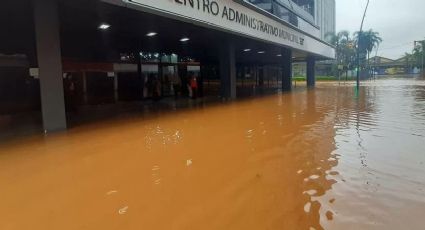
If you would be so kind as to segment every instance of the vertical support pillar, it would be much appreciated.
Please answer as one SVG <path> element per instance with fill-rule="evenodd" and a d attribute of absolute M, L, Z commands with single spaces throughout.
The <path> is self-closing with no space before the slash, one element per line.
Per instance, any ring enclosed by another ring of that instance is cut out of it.
<path fill-rule="evenodd" d="M 285 91 L 291 91 L 292 87 L 292 51 L 288 49 L 283 49 L 282 52 L 282 65 L 283 69 L 282 84 L 282 90 Z"/>
<path fill-rule="evenodd" d="M 119 98 L 118 89 L 118 74 L 116 73 L 115 72 L 113 78 L 114 84 L 113 82 L 114 94 L 114 98 L 115 102 L 118 102 Z"/>
<path fill-rule="evenodd" d="M 85 95 L 87 92 L 87 75 L 85 71 L 82 72 L 83 84 L 83 91 Z"/>
<path fill-rule="evenodd" d="M 38 64 L 40 76 L 39 75 L 40 84 L 43 124 L 45 132 L 64 130 L 67 128 L 65 108 L 62 65 L 59 27 L 58 6 L 56 0 L 33 0 L 35 32 Z"/>
<path fill-rule="evenodd" d="M 82 72 L 83 84 L 83 98 L 84 104 L 88 104 L 87 86 L 87 75 L 86 71 L 84 71 Z"/>
<path fill-rule="evenodd" d="M 315 85 L 315 61 L 314 57 L 308 57 L 307 60 L 307 86 L 310 87 L 314 87 Z"/>
<path fill-rule="evenodd" d="M 138 79 L 140 80 L 140 94 L 141 92 L 140 98 L 143 99 L 144 99 L 144 88 L 145 80 L 143 76 L 142 75 L 142 71 L 141 58 L 139 48 L 138 52 L 137 50 L 136 52 L 137 70 Z"/>
<path fill-rule="evenodd" d="M 264 64 L 263 69 L 263 75 L 266 87 L 265 85 L 265 88 L 269 88 L 270 86 L 270 77 L 269 72 L 266 64 L 265 66 Z"/>
<path fill-rule="evenodd" d="M 220 68 L 221 90 L 221 97 L 225 99 L 236 99 L 236 68 L 235 53 L 235 49 L 233 43 L 227 38 L 220 48 L 219 61 Z"/>

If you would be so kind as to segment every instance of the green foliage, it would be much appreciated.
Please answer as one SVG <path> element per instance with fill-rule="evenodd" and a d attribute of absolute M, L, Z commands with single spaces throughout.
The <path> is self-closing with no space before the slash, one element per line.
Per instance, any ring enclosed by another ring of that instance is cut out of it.
<path fill-rule="evenodd" d="M 370 30 L 361 32 L 359 31 L 354 33 L 356 43 L 359 47 L 359 52 L 364 52 L 370 54 L 373 50 L 373 49 L 378 47 L 381 42 L 383 41 L 378 32 L 376 32 L 371 29 Z"/>
<path fill-rule="evenodd" d="M 405 66 L 410 69 L 411 69 L 417 65 L 415 56 L 413 54 L 405 53 L 405 55 L 403 57 L 405 62 Z"/>
<path fill-rule="evenodd" d="M 336 34 L 329 34 L 327 35 L 327 39 L 331 44 L 335 46 L 336 50 L 336 65 L 342 65 L 346 70 L 350 69 L 354 66 L 355 58 L 355 43 L 349 32 L 344 30 L 345 31 L 341 31 Z M 334 68 L 337 69 L 337 67 Z"/>
<path fill-rule="evenodd" d="M 370 72 L 370 55 L 374 48 L 380 47 L 379 46 L 379 44 L 383 41 L 378 32 L 376 32 L 371 29 L 367 31 L 359 31 L 354 33 L 355 40 L 358 47 L 358 52 L 361 54 L 366 54 L 367 58 L 364 58 L 360 59 L 360 67 L 361 69 L 368 68 L 369 74 Z"/>
<path fill-rule="evenodd" d="M 335 46 L 336 50 L 336 58 L 335 67 L 333 67 L 338 75 L 346 71 L 355 69 L 357 65 L 357 52 L 365 54 L 369 57 L 374 48 L 377 48 L 382 41 L 382 39 L 379 35 L 379 33 L 374 31 L 371 29 L 367 31 L 355 32 L 352 37 L 349 32 L 344 30 L 339 32 L 336 34 L 328 34 L 325 39 Z M 363 69 L 366 65 L 366 60 L 370 58 L 363 58 L 362 67 Z M 338 66 L 343 67 L 342 71 L 340 67 L 338 70 Z"/>
<path fill-rule="evenodd" d="M 416 43 L 416 45 L 413 50 L 412 54 L 409 54 L 412 56 L 410 56 L 415 67 L 422 68 L 423 64 L 424 66 L 425 59 L 424 61 L 425 49 L 425 40 L 424 40 Z"/>
<path fill-rule="evenodd" d="M 405 55 L 403 57 L 406 63 L 406 66 L 411 69 L 412 68 L 416 67 L 419 68 L 423 68 L 421 67 L 425 66 L 425 40 L 421 41 L 419 41 L 415 42 L 415 46 L 412 52 L 413 53 L 405 53 Z"/>

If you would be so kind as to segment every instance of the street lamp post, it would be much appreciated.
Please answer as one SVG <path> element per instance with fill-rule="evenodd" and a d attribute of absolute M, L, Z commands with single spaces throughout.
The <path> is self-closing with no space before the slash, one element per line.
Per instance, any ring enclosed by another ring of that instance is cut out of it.
<path fill-rule="evenodd" d="M 360 48 L 360 40 L 362 36 L 362 32 L 364 21 L 366 15 L 370 0 L 368 0 L 367 3 L 363 16 L 362 20 L 358 37 L 357 52 L 357 71 L 356 86 L 358 91 L 360 84 L 360 52 L 359 54 Z"/>

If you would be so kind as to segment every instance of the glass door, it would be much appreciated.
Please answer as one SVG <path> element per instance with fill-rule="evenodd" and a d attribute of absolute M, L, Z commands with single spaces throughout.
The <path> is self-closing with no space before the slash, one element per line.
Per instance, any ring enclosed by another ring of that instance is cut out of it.
<path fill-rule="evenodd" d="M 173 88 L 173 84 L 175 85 L 178 83 L 176 83 L 178 79 L 177 80 L 175 79 L 179 77 L 178 74 L 177 65 L 173 64 L 163 64 L 161 68 L 162 94 L 164 96 L 172 96 L 174 93 L 175 89 Z"/>
<path fill-rule="evenodd" d="M 158 98 L 162 96 L 161 87 L 161 81 L 159 77 L 159 69 L 157 64 L 142 64 L 142 75 L 144 80 L 143 83 L 143 97 L 146 98 Z"/>

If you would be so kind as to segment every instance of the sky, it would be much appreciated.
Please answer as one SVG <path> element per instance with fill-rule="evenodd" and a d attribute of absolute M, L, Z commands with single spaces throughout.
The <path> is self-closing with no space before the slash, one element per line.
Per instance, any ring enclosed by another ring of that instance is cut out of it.
<path fill-rule="evenodd" d="M 378 50 L 378 56 L 387 57 L 393 59 L 399 58 L 407 52 L 411 52 L 413 48 L 414 40 L 425 40 L 425 0 L 370 0 L 370 4 L 367 13 L 364 24 L 364 30 L 372 29 L 380 33 L 383 40 Z M 347 30 L 351 32 L 358 31 L 360 28 L 361 20 L 367 0 L 336 0 L 336 28 L 337 32 L 343 30 Z M 375 49 L 373 56 L 377 53 Z"/>

